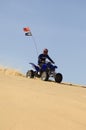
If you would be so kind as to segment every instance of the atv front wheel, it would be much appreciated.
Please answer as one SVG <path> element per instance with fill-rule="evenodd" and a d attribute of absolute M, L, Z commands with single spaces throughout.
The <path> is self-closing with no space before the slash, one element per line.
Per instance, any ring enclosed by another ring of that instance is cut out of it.
<path fill-rule="evenodd" d="M 28 77 L 33 78 L 34 78 L 34 71 L 32 70 L 28 70 L 30 71 L 27 71 L 26 75 L 27 79 Z"/>

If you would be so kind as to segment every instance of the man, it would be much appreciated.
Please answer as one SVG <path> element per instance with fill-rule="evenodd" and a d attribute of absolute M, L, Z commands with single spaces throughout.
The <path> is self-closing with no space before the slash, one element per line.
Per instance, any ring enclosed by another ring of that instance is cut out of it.
<path fill-rule="evenodd" d="M 41 68 L 43 64 L 46 63 L 46 59 L 47 59 L 54 64 L 54 61 L 49 57 L 48 53 L 48 49 L 44 49 L 42 55 L 41 53 L 38 57 L 38 64 Z"/>

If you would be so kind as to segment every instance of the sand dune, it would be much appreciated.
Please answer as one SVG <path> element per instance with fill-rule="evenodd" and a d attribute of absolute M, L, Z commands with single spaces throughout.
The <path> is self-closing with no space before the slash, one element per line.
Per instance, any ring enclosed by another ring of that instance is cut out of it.
<path fill-rule="evenodd" d="M 0 70 L 0 74 L 2 71 L 3 74 L 10 75 L 20 76 L 24 76 L 24 75 L 16 70 L 7 68 L 1 67 Z"/>
<path fill-rule="evenodd" d="M 69 83 L 63 83 L 59 84 L 52 82 L 48 81 L 48 82 L 41 81 L 40 79 L 35 78 L 33 79 L 25 78 L 24 75 L 19 72 L 12 69 L 2 68 L 0 68 L 0 130 L 86 130 L 86 90 L 85 86 L 74 85 Z"/>

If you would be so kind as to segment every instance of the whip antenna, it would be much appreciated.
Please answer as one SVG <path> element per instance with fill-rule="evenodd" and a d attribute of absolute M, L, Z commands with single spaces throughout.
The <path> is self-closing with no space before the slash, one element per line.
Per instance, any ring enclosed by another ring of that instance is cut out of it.
<path fill-rule="evenodd" d="M 26 28 L 23 28 L 24 33 L 25 31 L 25 36 L 32 36 L 33 42 L 36 50 L 37 56 L 38 58 L 38 52 L 37 45 L 35 39 L 32 34 L 31 29 L 28 27 L 24 27 Z"/>

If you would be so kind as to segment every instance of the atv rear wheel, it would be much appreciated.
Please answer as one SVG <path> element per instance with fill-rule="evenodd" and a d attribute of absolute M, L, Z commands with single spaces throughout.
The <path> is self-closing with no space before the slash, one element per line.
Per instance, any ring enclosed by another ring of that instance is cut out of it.
<path fill-rule="evenodd" d="M 55 80 L 57 83 L 61 83 L 61 82 L 63 78 L 62 74 L 61 73 L 57 73 L 55 76 Z"/>
<path fill-rule="evenodd" d="M 45 71 L 43 72 L 42 72 L 41 76 L 41 80 L 46 81 L 48 81 L 49 77 L 48 73 Z"/>
<path fill-rule="evenodd" d="M 34 78 L 34 71 L 33 70 L 29 70 L 26 74 L 27 79 L 28 77 L 33 78 Z"/>

